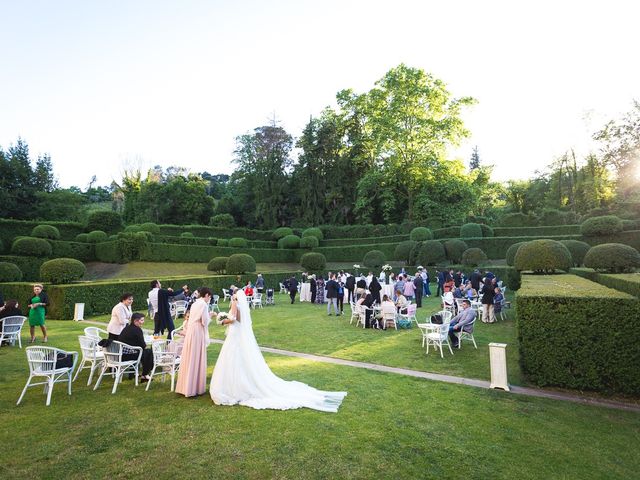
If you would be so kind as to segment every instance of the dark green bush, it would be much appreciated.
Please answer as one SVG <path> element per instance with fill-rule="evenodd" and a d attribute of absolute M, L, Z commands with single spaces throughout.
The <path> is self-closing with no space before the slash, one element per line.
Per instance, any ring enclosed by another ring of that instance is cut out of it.
<path fill-rule="evenodd" d="M 419 245 L 418 255 L 415 262 L 424 266 L 435 265 L 446 260 L 446 254 L 444 246 L 439 240 L 427 240 Z"/>
<path fill-rule="evenodd" d="M 507 265 L 512 266 L 514 265 L 515 259 L 516 254 L 521 245 L 525 244 L 527 242 L 518 242 L 513 244 L 509 247 L 508 248 L 506 252 L 506 261 Z"/>
<path fill-rule="evenodd" d="M 22 273 L 22 281 L 36 281 L 40 280 L 39 274 L 40 268 L 45 259 L 36 257 L 7 255 L 5 256 L 0 256 L 0 261 L 12 263 L 18 267 Z M 6 299 L 9 298 L 3 286 L 2 291 Z"/>
<path fill-rule="evenodd" d="M 228 247 L 229 241 L 229 239 L 223 238 L 219 238 L 217 241 L 217 246 L 222 247 Z"/>
<path fill-rule="evenodd" d="M 22 272 L 16 264 L 7 262 L 0 261 L 0 282 L 17 282 L 21 280 L 23 275 Z"/>
<path fill-rule="evenodd" d="M 59 230 L 55 227 L 51 225 L 38 225 L 32 229 L 31 236 L 33 237 L 56 240 L 60 238 L 60 234 Z"/>
<path fill-rule="evenodd" d="M 127 233 L 136 233 L 142 231 L 140 225 L 129 225 L 125 227 L 124 232 Z"/>
<path fill-rule="evenodd" d="M 257 261 L 261 263 L 293 263 L 299 261 L 299 256 L 295 255 L 294 250 L 251 248 L 239 248 L 195 245 L 191 246 L 151 243 L 147 243 L 139 256 L 139 261 L 160 262 L 194 262 L 206 264 L 212 258 L 219 256 L 228 256 L 238 253 L 244 253 L 249 254 Z M 300 256 L 303 251 L 299 251 Z"/>
<path fill-rule="evenodd" d="M 348 246 L 369 244 L 367 245 L 396 243 L 409 240 L 409 236 L 405 234 L 397 235 L 377 237 L 363 238 L 330 239 L 322 241 L 322 245 L 327 247 L 334 246 L 341 246 L 343 245 Z"/>
<path fill-rule="evenodd" d="M 314 252 L 309 252 L 302 255 L 300 262 L 302 268 L 309 272 L 322 272 L 326 267 L 326 258 L 323 254 Z M 308 236 L 303 238 L 309 238 Z"/>
<path fill-rule="evenodd" d="M 498 227 L 494 228 L 494 236 L 499 237 L 515 237 L 519 236 L 536 237 L 544 237 L 562 235 L 580 235 L 580 225 L 561 225 L 559 226 L 546 226 L 524 227 Z"/>
<path fill-rule="evenodd" d="M 572 268 L 569 273 L 575 274 L 596 282 L 604 286 L 627 293 L 636 297 L 640 297 L 640 275 L 634 274 L 617 274 L 599 273 L 591 269 L 583 268 Z"/>
<path fill-rule="evenodd" d="M 592 247 L 587 253 L 584 258 L 584 265 L 589 268 L 610 273 L 619 273 L 630 272 L 637 268 L 640 268 L 640 253 L 632 247 L 627 245 L 615 243 L 608 243 Z"/>
<path fill-rule="evenodd" d="M 236 227 L 236 223 L 234 217 L 230 214 L 224 213 L 215 215 L 210 218 L 209 225 L 216 227 L 227 228 L 232 228 Z"/>
<path fill-rule="evenodd" d="M 246 248 L 248 247 L 248 243 L 246 239 L 237 237 L 236 237 L 229 239 L 228 247 L 239 248 Z"/>
<path fill-rule="evenodd" d="M 319 228 L 313 227 L 312 228 L 308 228 L 303 231 L 302 234 L 302 238 L 309 237 L 315 237 L 320 241 L 324 239 L 323 231 Z"/>
<path fill-rule="evenodd" d="M 195 238 L 194 234 L 190 232 L 183 232 L 180 234 L 180 238 L 186 238 L 191 239 Z"/>
<path fill-rule="evenodd" d="M 228 258 L 225 270 L 227 274 L 241 274 L 248 273 L 256 271 L 256 263 L 254 259 L 251 255 L 245 254 L 233 254 Z"/>
<path fill-rule="evenodd" d="M 588 237 L 591 236 L 602 236 L 614 234 L 621 232 L 623 229 L 623 224 L 621 219 L 612 215 L 608 215 L 606 216 L 594 217 L 586 219 L 581 226 L 581 234 Z"/>
<path fill-rule="evenodd" d="M 460 238 L 482 238 L 482 228 L 480 224 L 474 223 L 468 223 L 463 225 L 460 229 Z"/>
<path fill-rule="evenodd" d="M 423 227 L 417 227 L 410 231 L 410 240 L 417 241 L 424 241 L 433 239 L 433 234 L 429 228 Z"/>
<path fill-rule="evenodd" d="M 278 240 L 278 249 L 295 249 L 300 247 L 300 237 L 296 235 L 291 234 L 283 237 Z"/>
<path fill-rule="evenodd" d="M 156 224 L 152 222 L 148 222 L 141 224 L 139 227 L 141 231 L 149 232 L 153 235 L 158 235 L 162 232 L 161 231 L 160 227 Z"/>
<path fill-rule="evenodd" d="M 540 217 L 539 221 L 541 225 L 549 226 L 553 226 L 564 225 L 566 222 L 566 213 L 556 209 L 544 209 Z"/>
<path fill-rule="evenodd" d="M 207 266 L 207 270 L 216 272 L 221 274 L 225 272 L 226 267 L 229 257 L 213 257 L 209 262 Z"/>
<path fill-rule="evenodd" d="M 281 227 L 276 229 L 275 229 L 272 234 L 272 238 L 277 241 L 289 235 L 294 235 L 293 230 L 289 227 Z"/>
<path fill-rule="evenodd" d="M 402 242 L 397 245 L 394 251 L 393 258 L 398 261 L 402 261 L 409 265 L 411 264 L 411 253 L 417 242 L 412 240 L 408 240 Z"/>
<path fill-rule="evenodd" d="M 319 246 L 319 241 L 317 237 L 315 236 L 303 236 L 300 240 L 300 248 L 314 248 Z"/>
<path fill-rule="evenodd" d="M 78 242 L 83 243 L 87 243 L 89 242 L 89 238 L 87 233 L 80 233 L 82 234 L 78 234 L 75 239 Z"/>
<path fill-rule="evenodd" d="M 451 239 L 444 242 L 445 254 L 447 259 L 455 263 L 459 263 L 461 261 L 463 253 L 469 248 L 467 244 L 463 240 L 457 239 Z"/>
<path fill-rule="evenodd" d="M 95 245 L 86 243 L 65 241 L 61 240 L 49 240 L 52 250 L 51 258 L 73 258 L 85 262 L 94 261 L 96 260 L 95 251 Z"/>
<path fill-rule="evenodd" d="M 469 248 L 463 252 L 461 261 L 463 265 L 475 267 L 487 261 L 487 256 L 481 249 L 477 248 Z"/>
<path fill-rule="evenodd" d="M 69 258 L 57 258 L 43 263 L 40 269 L 40 277 L 45 283 L 60 284 L 69 283 L 81 279 L 84 275 L 86 271 L 85 265 L 81 262 L 77 260 Z"/>
<path fill-rule="evenodd" d="M 505 214 L 500 220 L 500 225 L 503 227 L 528 227 L 535 226 L 537 223 L 536 219 L 532 216 L 531 216 L 518 212 L 514 213 Z"/>
<path fill-rule="evenodd" d="M 623 231 L 630 231 L 637 230 L 638 228 L 638 222 L 634 220 L 622 220 L 623 227 Z"/>
<path fill-rule="evenodd" d="M 494 237 L 494 232 L 493 228 L 485 224 L 480 224 L 481 229 L 483 238 L 487 238 Z"/>
<path fill-rule="evenodd" d="M 531 241 L 526 243 L 519 248 L 515 256 L 514 265 L 517 271 L 530 271 L 547 274 L 553 273 L 557 270 L 561 270 L 568 271 L 572 264 L 571 254 L 565 245 L 557 241 L 545 239 Z"/>
<path fill-rule="evenodd" d="M 371 250 L 364 255 L 363 262 L 364 266 L 368 268 L 375 269 L 379 269 L 385 264 L 386 260 L 385 255 L 382 251 L 378 250 Z"/>
<path fill-rule="evenodd" d="M 87 219 L 86 230 L 91 231 L 100 230 L 111 233 L 116 233 L 122 229 L 123 224 L 121 215 L 115 211 L 101 210 L 92 212 Z"/>
<path fill-rule="evenodd" d="M 20 255 L 38 257 L 49 257 L 52 253 L 52 248 L 50 243 L 45 239 L 30 237 L 22 237 L 15 240 L 13 243 L 11 251 L 13 254 Z"/>
<path fill-rule="evenodd" d="M 584 242 L 576 240 L 562 240 L 559 242 L 566 246 L 571 254 L 572 258 L 572 265 L 578 267 L 582 265 L 585 256 L 588 251 L 591 247 L 590 245 Z"/>
<path fill-rule="evenodd" d="M 108 236 L 106 232 L 99 230 L 94 230 L 96 231 L 91 231 L 88 235 L 87 239 L 88 243 L 98 243 L 108 241 Z"/>

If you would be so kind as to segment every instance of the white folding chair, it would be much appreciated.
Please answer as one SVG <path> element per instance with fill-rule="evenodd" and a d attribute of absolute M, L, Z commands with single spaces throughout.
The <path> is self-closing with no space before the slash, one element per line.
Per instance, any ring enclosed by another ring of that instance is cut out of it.
<path fill-rule="evenodd" d="M 24 316 L 10 316 L 4 318 L 2 321 L 2 328 L 0 331 L 0 347 L 4 341 L 14 346 L 17 339 L 20 348 L 22 348 L 21 341 L 21 333 L 26 317 Z"/>
<path fill-rule="evenodd" d="M 142 348 L 128 345 L 117 341 L 112 341 L 109 346 L 103 349 L 104 360 L 102 370 L 94 388 L 95 391 L 99 386 L 103 377 L 108 369 L 112 369 L 115 377 L 112 394 L 116 393 L 118 383 L 122 381 L 122 377 L 124 373 L 131 372 L 135 373 L 135 385 L 138 386 L 138 374 L 142 352 Z M 134 359 L 127 360 L 123 359 L 123 355 L 137 355 Z"/>
<path fill-rule="evenodd" d="M 78 337 L 82 354 L 82 360 L 72 381 L 75 381 L 81 371 L 86 368 L 90 368 L 90 373 L 88 378 L 87 385 L 90 385 L 93 377 L 94 371 L 98 369 L 102 364 L 104 360 L 104 355 L 101 348 L 98 345 L 98 341 L 96 338 L 89 336 L 80 336 Z"/>
<path fill-rule="evenodd" d="M 106 330 L 96 327 L 88 327 L 84 328 L 85 336 L 91 337 L 97 339 L 97 341 L 108 338 L 108 333 Z"/>
<path fill-rule="evenodd" d="M 279 293 L 281 294 L 286 294 L 287 292 L 285 286 L 281 281 L 279 284 L 280 291 L 279 289 Z"/>
<path fill-rule="evenodd" d="M 188 301 L 184 300 L 178 300 L 174 302 L 175 308 L 175 317 L 173 318 L 176 318 L 182 315 L 183 317 L 187 310 Z"/>
<path fill-rule="evenodd" d="M 447 345 L 452 355 L 454 355 L 450 345 L 448 333 L 450 324 L 447 322 L 440 325 L 436 325 L 437 328 L 427 333 L 423 340 L 426 340 L 426 354 L 430 353 L 429 352 L 429 345 L 433 345 L 435 348 L 440 350 L 441 358 L 443 358 L 443 345 Z"/>
<path fill-rule="evenodd" d="M 220 312 L 219 305 L 219 295 L 213 295 L 209 306 L 209 310 L 211 311 L 215 311 Z"/>
<path fill-rule="evenodd" d="M 223 301 L 227 301 L 231 299 L 231 295 L 229 291 L 229 289 L 224 289 L 224 288 L 222 289 L 223 295 Z"/>
<path fill-rule="evenodd" d="M 458 349 L 461 349 L 461 344 L 463 339 L 472 341 L 472 342 L 477 350 L 477 345 L 474 338 L 473 331 L 475 322 L 475 318 L 472 322 L 462 327 L 461 331 L 455 332 L 458 339 Z M 464 331 L 464 328 L 470 326 L 471 326 L 471 331 L 469 332 Z"/>
<path fill-rule="evenodd" d="M 180 366 L 180 359 L 177 346 L 172 344 L 172 341 L 152 342 L 152 348 L 154 359 L 154 365 L 150 375 L 150 377 L 145 390 L 148 391 L 155 374 L 156 368 L 160 368 L 163 380 L 164 381 L 165 375 L 169 374 L 171 378 L 171 384 L 170 391 L 174 391 L 175 376 Z"/>
<path fill-rule="evenodd" d="M 354 320 L 356 321 L 356 325 L 358 324 L 359 312 L 357 306 L 354 302 L 348 302 L 350 303 L 351 313 L 350 323 L 351 325 Z"/>
<path fill-rule="evenodd" d="M 452 301 L 447 301 L 444 296 L 441 296 L 442 303 L 443 309 L 449 311 L 453 314 L 455 314 L 455 303 Z"/>
<path fill-rule="evenodd" d="M 260 293 L 255 293 L 251 301 L 251 306 L 254 308 L 263 308 L 262 299 L 262 294 Z"/>
<path fill-rule="evenodd" d="M 36 346 L 26 347 L 26 352 L 30 373 L 29 378 L 16 404 L 20 404 L 25 394 L 28 387 L 39 385 L 45 385 L 44 391 L 47 395 L 46 406 L 50 405 L 53 387 L 55 383 L 68 382 L 68 394 L 71 395 L 72 374 L 77 361 L 78 352 L 67 352 L 63 350 L 51 347 Z M 73 362 L 71 367 L 58 367 L 58 354 L 65 354 L 73 356 Z M 46 381 L 32 383 L 32 380 L 36 377 L 45 377 Z"/>

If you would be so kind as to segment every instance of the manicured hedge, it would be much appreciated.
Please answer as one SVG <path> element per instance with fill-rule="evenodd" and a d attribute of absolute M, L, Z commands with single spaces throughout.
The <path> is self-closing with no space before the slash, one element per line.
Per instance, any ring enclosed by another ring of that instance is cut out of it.
<path fill-rule="evenodd" d="M 526 243 L 520 246 L 516 253 L 514 261 L 514 267 L 519 271 L 531 271 L 537 273 L 553 273 L 558 270 L 568 271 L 572 264 L 572 260 L 571 255 L 567 247 L 557 241 L 548 239 L 538 239 Z"/>
<path fill-rule="evenodd" d="M 527 242 L 518 242 L 513 244 L 507 249 L 506 254 L 506 261 L 507 265 L 512 266 L 514 265 L 515 257 L 516 253 L 520 246 L 526 243 Z"/>
<path fill-rule="evenodd" d="M 395 235 L 378 237 L 360 238 L 352 238 L 334 239 L 324 240 L 320 243 L 324 247 L 348 245 L 349 246 L 353 245 L 366 244 L 370 245 L 375 244 L 381 244 L 396 243 L 405 241 L 409 241 L 409 235 L 402 234 L 400 235 Z"/>
<path fill-rule="evenodd" d="M 600 236 L 604 236 L 618 233 L 623 231 L 622 219 L 612 215 L 607 215 L 605 216 L 593 217 L 586 220 L 582 223 L 580 232 L 584 237 Z"/>
<path fill-rule="evenodd" d="M 509 247 L 514 243 L 530 241 L 542 238 L 540 237 L 494 237 L 490 238 L 474 238 L 464 239 L 470 248 L 474 247 L 482 249 L 486 254 L 489 259 L 501 259 L 506 257 L 506 253 Z M 576 234 L 575 236 L 555 236 L 542 237 L 555 240 L 572 239 L 581 240 L 584 238 Z"/>
<path fill-rule="evenodd" d="M 319 246 L 319 241 L 317 237 L 315 236 L 304 236 L 300 239 L 299 246 L 301 248 L 314 248 Z"/>
<path fill-rule="evenodd" d="M 407 240 L 399 243 L 396 247 L 392 258 L 397 261 L 402 261 L 409 265 L 410 262 L 412 249 L 416 246 L 417 242 L 412 240 Z"/>
<path fill-rule="evenodd" d="M 95 211 L 90 214 L 87 220 L 86 231 L 102 230 L 110 234 L 120 232 L 123 228 L 123 223 L 121 215 L 115 211 L 103 210 Z"/>
<path fill-rule="evenodd" d="M 90 243 L 98 243 L 106 241 L 108 241 L 108 236 L 106 232 L 101 230 L 95 230 L 88 233 L 87 240 Z"/>
<path fill-rule="evenodd" d="M 535 276 L 525 275 L 516 297 L 518 338 L 522 371 L 536 385 L 640 395 L 640 376 L 637 371 L 640 360 L 640 331 L 636 324 L 640 314 L 639 301 L 633 296 L 610 289 L 574 275 Z"/>
<path fill-rule="evenodd" d="M 493 228 L 485 224 L 479 224 L 481 228 L 482 233 L 482 237 L 485 238 L 494 237 L 494 232 Z"/>
<path fill-rule="evenodd" d="M 42 224 L 44 225 L 38 225 L 34 227 L 31 233 L 31 236 L 34 237 L 49 239 L 55 240 L 60 239 L 60 232 L 55 226 Z"/>
<path fill-rule="evenodd" d="M 300 247 L 300 237 L 296 235 L 291 234 L 283 237 L 278 240 L 277 243 L 279 249 L 295 249 Z"/>
<path fill-rule="evenodd" d="M 591 247 L 590 245 L 585 242 L 580 241 L 576 240 L 561 240 L 560 242 L 570 251 L 572 258 L 572 265 L 577 267 L 582 265 L 585 256 Z"/>
<path fill-rule="evenodd" d="M 424 266 L 435 265 L 446 260 L 446 254 L 444 246 L 439 240 L 427 240 L 420 245 L 416 260 L 419 264 Z"/>
<path fill-rule="evenodd" d="M 52 248 L 49 242 L 45 239 L 32 237 L 21 237 L 14 240 L 11 250 L 11 254 L 19 255 L 41 257 L 50 257 L 52 253 Z"/>
<path fill-rule="evenodd" d="M 538 223 L 534 216 L 524 214 L 519 212 L 512 213 L 503 215 L 500 219 L 500 225 L 504 227 L 521 227 L 534 226 Z"/>
<path fill-rule="evenodd" d="M 435 239 L 443 239 L 456 238 L 460 237 L 461 226 L 452 226 L 449 227 L 433 230 L 433 234 Z"/>
<path fill-rule="evenodd" d="M 86 266 L 81 262 L 71 258 L 57 258 L 43 263 L 40 270 L 40 276 L 43 282 L 55 284 L 60 284 L 69 283 L 81 279 L 86 272 Z"/>
<path fill-rule="evenodd" d="M 293 229 L 289 227 L 282 227 L 275 229 L 272 234 L 273 241 L 274 240 L 278 241 L 281 239 L 285 237 L 290 235 L 294 235 Z"/>
<path fill-rule="evenodd" d="M 302 232 L 302 238 L 309 237 L 315 237 L 320 241 L 324 240 L 324 236 L 322 230 L 318 228 L 314 227 L 310 228 L 308 228 Z"/>
<path fill-rule="evenodd" d="M 21 271 L 17 265 L 13 263 L 0 261 L 0 282 L 17 282 L 22 280 L 23 275 Z"/>
<path fill-rule="evenodd" d="M 575 274 L 596 282 L 607 287 L 627 293 L 636 297 L 640 297 L 640 274 L 636 273 L 618 274 L 610 274 L 598 273 L 592 269 L 584 268 L 572 268 L 569 273 Z"/>
<path fill-rule="evenodd" d="M 140 253 L 139 260 L 143 261 L 162 262 L 195 262 L 206 263 L 212 258 L 218 256 L 229 256 L 235 253 L 245 253 L 250 255 L 259 263 L 292 263 L 297 261 L 293 251 L 281 249 L 261 249 L 218 247 L 194 246 L 148 243 L 144 249 Z"/>
<path fill-rule="evenodd" d="M 222 214 L 218 214 L 211 217 L 209 222 L 210 226 L 224 228 L 233 228 L 237 225 L 234 218 L 231 214 L 226 213 Z"/>
<path fill-rule="evenodd" d="M 393 258 L 393 254 L 397 243 L 389 243 L 387 244 L 365 244 L 345 246 L 327 247 L 318 247 L 312 251 L 324 254 L 328 262 L 354 261 L 359 263 L 367 252 L 374 249 L 382 251 L 387 258 Z"/>
<path fill-rule="evenodd" d="M 410 233 L 410 240 L 417 241 L 424 241 L 433 239 L 433 234 L 429 228 L 423 227 L 415 227 Z"/>
<path fill-rule="evenodd" d="M 271 240 L 272 231 L 254 230 L 240 227 L 232 228 L 217 227 L 201 225 L 158 225 L 160 230 L 158 233 L 162 235 L 174 236 L 178 236 L 183 232 L 187 231 L 191 232 L 197 237 L 206 238 L 210 237 L 221 238 L 226 238 L 241 237 L 250 240 Z"/>
<path fill-rule="evenodd" d="M 243 274 L 257 271 L 256 270 L 256 264 L 255 259 L 250 255 L 242 253 L 238 254 L 232 254 L 228 259 L 226 265 L 225 271 L 229 274 Z"/>
<path fill-rule="evenodd" d="M 385 236 L 401 234 L 408 234 L 415 225 L 407 224 L 400 225 L 396 224 L 364 225 L 349 225 L 345 226 L 329 225 L 322 225 L 318 227 L 323 231 L 324 239 L 353 238 L 365 238 Z"/>
<path fill-rule="evenodd" d="M 234 237 L 234 238 L 229 239 L 229 247 L 236 248 L 246 248 L 249 246 L 247 240 L 243 238 L 238 237 Z"/>
<path fill-rule="evenodd" d="M 476 223 L 468 223 L 463 225 L 460 229 L 460 238 L 466 239 L 469 238 L 479 238 L 483 237 L 483 234 L 481 225 Z"/>
<path fill-rule="evenodd" d="M 207 270 L 212 271 L 219 273 L 225 273 L 226 267 L 228 261 L 228 257 L 215 257 L 211 259 L 207 266 Z"/>
<path fill-rule="evenodd" d="M 312 273 L 316 273 L 321 272 L 325 269 L 326 265 L 326 259 L 324 255 L 320 253 L 314 252 L 309 252 L 302 255 L 300 262 L 302 268 L 307 271 Z"/>
<path fill-rule="evenodd" d="M 464 252 L 469 248 L 467 244 L 463 240 L 457 239 L 451 239 L 444 242 L 444 246 L 447 259 L 455 263 L 459 263 L 461 260 Z"/>
<path fill-rule="evenodd" d="M 519 236 L 534 237 L 544 237 L 562 235 L 580 235 L 580 225 L 562 225 L 560 226 L 548 226 L 526 227 L 493 227 L 495 237 L 515 237 Z"/>
<path fill-rule="evenodd" d="M 594 246 L 589 249 L 584 258 L 584 266 L 590 268 L 608 273 L 624 273 L 631 272 L 640 267 L 640 253 L 634 248 L 627 245 L 616 243 L 608 243 Z"/>
<path fill-rule="evenodd" d="M 39 277 L 40 267 L 46 259 L 37 257 L 21 256 L 12 256 L 9 255 L 5 256 L 0 256 L 0 261 L 16 264 L 23 274 L 22 279 L 24 281 L 40 281 Z"/>
<path fill-rule="evenodd" d="M 469 248 L 463 252 L 461 261 L 463 265 L 468 266 L 475 267 L 482 264 L 488 260 L 486 255 L 481 249 L 477 248 Z"/>
<path fill-rule="evenodd" d="M 84 225 L 77 222 L 60 222 L 32 221 L 5 219 L 0 219 L 0 239 L 7 249 L 10 247 L 16 237 L 25 236 L 30 236 L 33 229 L 39 225 L 52 225 L 56 227 L 60 234 L 60 238 L 64 240 L 73 240 L 80 233 L 84 232 Z"/>
<path fill-rule="evenodd" d="M 48 240 L 52 248 L 51 258 L 71 258 L 79 260 L 83 262 L 96 261 L 96 245 L 94 244 L 69 241 L 55 240 Z"/>
<path fill-rule="evenodd" d="M 385 254 L 379 250 L 371 250 L 364 255 L 363 260 L 363 265 L 368 268 L 371 268 L 377 270 L 381 268 L 385 264 L 386 260 Z"/>

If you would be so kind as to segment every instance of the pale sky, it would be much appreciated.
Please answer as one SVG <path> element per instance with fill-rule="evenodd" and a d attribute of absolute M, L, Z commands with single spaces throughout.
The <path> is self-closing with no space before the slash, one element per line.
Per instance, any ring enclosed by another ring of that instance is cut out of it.
<path fill-rule="evenodd" d="M 87 0 L 25 1 L 0 0 L 0 60 L 0 145 L 5 149 L 20 136 L 28 142 L 33 156 L 50 153 L 60 185 L 85 188 L 94 173 L 102 186 L 119 179 L 127 163 L 143 167 L 181 165 L 195 172 L 230 173 L 235 137 L 267 123 L 274 113 L 287 131 L 297 138 L 311 115 L 318 115 L 325 106 L 335 105 L 335 93 L 346 87 L 364 93 L 391 68 L 402 63 L 425 70 L 444 81 L 454 96 L 473 96 L 480 102 L 463 116 L 473 136 L 451 154 L 468 162 L 473 146 L 478 145 L 483 163 L 495 165 L 494 179 L 526 178 L 572 147 L 582 154 L 590 150 L 589 134 L 631 108 L 633 98 L 640 99 L 640 65 L 638 61 L 640 4 L 632 1 L 353 1 L 234 1 Z"/>

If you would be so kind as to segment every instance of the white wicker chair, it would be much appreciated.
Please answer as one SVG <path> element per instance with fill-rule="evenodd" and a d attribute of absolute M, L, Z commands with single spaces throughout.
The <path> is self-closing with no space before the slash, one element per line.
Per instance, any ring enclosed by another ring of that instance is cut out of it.
<path fill-rule="evenodd" d="M 231 295 L 228 289 L 224 289 L 224 288 L 222 289 L 223 295 L 223 301 L 227 301 L 231 299 Z"/>
<path fill-rule="evenodd" d="M 426 334 L 424 340 L 426 340 L 426 354 L 430 353 L 429 352 L 429 345 L 433 345 L 435 348 L 440 350 L 441 358 L 443 358 L 443 345 L 447 345 L 452 355 L 453 353 L 449 340 L 448 331 L 449 333 L 449 322 L 445 322 L 441 325 L 437 325 L 438 328 L 435 329 Z"/>
<path fill-rule="evenodd" d="M 16 339 L 20 348 L 22 348 L 21 341 L 21 333 L 26 317 L 24 316 L 10 316 L 4 318 L 2 321 L 2 328 L 0 331 L 0 347 L 5 341 L 14 346 Z"/>
<path fill-rule="evenodd" d="M 358 305 L 356 304 L 358 311 L 358 321 L 355 326 L 359 326 L 361 323 L 363 328 L 366 328 L 366 313 L 367 311 L 371 311 L 371 317 L 373 317 L 373 309 L 368 307 L 367 306 L 362 304 Z"/>
<path fill-rule="evenodd" d="M 386 330 L 389 324 L 393 324 L 393 327 L 397 330 L 396 316 L 397 316 L 396 310 L 393 304 L 387 310 L 384 301 L 382 306 L 381 314 L 382 312 L 383 328 Z"/>
<path fill-rule="evenodd" d="M 106 330 L 96 327 L 86 327 L 84 330 L 86 336 L 90 337 L 95 338 L 99 341 L 99 340 L 108 338 L 108 333 Z"/>
<path fill-rule="evenodd" d="M 404 319 L 410 321 L 417 322 L 416 316 L 417 308 L 416 304 L 409 304 L 407 307 L 407 311 L 405 314 L 399 313 L 397 316 L 398 319 Z"/>
<path fill-rule="evenodd" d="M 350 302 L 351 314 L 350 323 L 351 325 L 354 320 L 356 321 L 356 325 L 358 324 L 359 312 L 357 306 L 354 302 Z"/>
<path fill-rule="evenodd" d="M 252 299 L 251 304 L 253 308 L 263 308 L 262 299 L 262 294 L 260 293 L 255 293 Z"/>
<path fill-rule="evenodd" d="M 142 352 L 142 348 L 128 345 L 117 341 L 112 341 L 110 345 L 103 349 L 104 360 L 102 370 L 94 388 L 95 391 L 100 385 L 102 378 L 109 369 L 112 369 L 115 377 L 112 394 L 116 392 L 118 383 L 121 382 L 123 374 L 129 372 L 134 372 L 135 376 L 135 385 L 138 386 L 138 374 Z M 130 360 L 123 360 L 122 356 L 125 354 L 136 354 L 137 358 Z"/>
<path fill-rule="evenodd" d="M 82 354 L 82 360 L 73 379 L 74 382 L 81 371 L 86 368 L 90 368 L 90 373 L 88 378 L 87 385 L 90 385 L 93 377 L 94 371 L 101 367 L 104 360 L 104 355 L 101 348 L 98 345 L 98 341 L 96 338 L 88 336 L 80 336 L 78 337 Z"/>
<path fill-rule="evenodd" d="M 215 311 L 220 312 L 219 303 L 219 295 L 213 295 L 209 306 L 209 310 L 211 311 Z"/>
<path fill-rule="evenodd" d="M 16 404 L 20 404 L 25 394 L 28 387 L 39 385 L 45 385 L 45 393 L 47 394 L 46 405 L 50 405 L 53 387 L 55 383 L 68 382 L 68 394 L 71 395 L 72 375 L 77 362 L 78 352 L 67 352 L 53 347 L 33 346 L 25 348 L 30 372 L 29 378 Z M 57 358 L 59 353 L 68 354 L 73 355 L 73 363 L 71 367 L 65 367 L 61 368 L 57 366 Z M 46 381 L 32 383 L 32 380 L 36 377 L 45 377 Z"/>
<path fill-rule="evenodd" d="M 174 302 L 175 308 L 175 313 L 174 318 L 176 318 L 182 315 L 183 317 L 187 310 L 188 301 L 184 300 L 178 300 Z"/>
<path fill-rule="evenodd" d="M 474 326 L 476 320 L 475 318 L 472 322 L 466 325 L 459 331 L 455 333 L 458 339 L 458 349 L 461 349 L 461 344 L 463 339 L 472 341 L 472 342 L 477 350 L 477 345 L 474 338 L 473 332 Z M 462 329 L 471 324 L 471 332 L 466 332 Z"/>
<path fill-rule="evenodd" d="M 150 377 L 145 390 L 148 391 L 157 368 L 161 369 L 160 375 L 161 374 L 164 382 L 165 375 L 169 374 L 171 378 L 171 386 L 170 391 L 174 391 L 175 376 L 180 366 L 180 355 L 182 348 L 181 342 L 161 341 L 163 342 L 152 342 L 152 348 L 154 359 L 154 365 L 150 375 Z"/>

